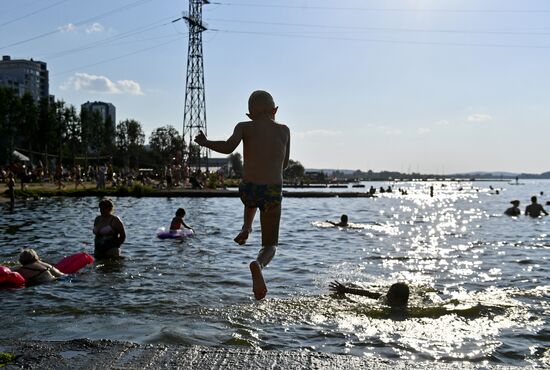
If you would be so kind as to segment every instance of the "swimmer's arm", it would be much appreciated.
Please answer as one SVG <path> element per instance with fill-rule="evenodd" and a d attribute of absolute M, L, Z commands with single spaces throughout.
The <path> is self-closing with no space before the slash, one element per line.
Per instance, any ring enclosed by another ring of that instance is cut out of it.
<path fill-rule="evenodd" d="M 209 141 L 201 130 L 199 134 L 195 139 L 195 142 L 200 145 L 208 148 L 217 152 L 224 154 L 229 154 L 233 152 L 237 147 L 241 141 L 243 137 L 243 127 L 244 123 L 242 122 L 235 126 L 234 132 L 228 140 L 224 141 Z"/>
<path fill-rule="evenodd" d="M 184 224 L 186 223 L 182 221 L 182 225 L 186 228 L 192 230 L 193 230 L 191 227 L 186 224 Z"/>
<path fill-rule="evenodd" d="M 550 214 L 545 210 L 544 209 L 541 205 L 541 210 L 544 214 L 548 216 Z"/>
<path fill-rule="evenodd" d="M 50 266 L 50 272 L 54 277 L 58 277 L 65 276 L 65 274 L 63 273 L 55 267 L 54 266 Z"/>
<path fill-rule="evenodd" d="M 376 299 L 380 298 L 383 294 L 368 291 L 363 289 L 352 288 L 346 287 L 342 284 L 336 281 L 335 281 L 331 283 L 330 282 L 329 288 L 333 291 L 337 293 L 343 294 L 345 293 L 363 296 L 365 296 L 369 298 Z"/>

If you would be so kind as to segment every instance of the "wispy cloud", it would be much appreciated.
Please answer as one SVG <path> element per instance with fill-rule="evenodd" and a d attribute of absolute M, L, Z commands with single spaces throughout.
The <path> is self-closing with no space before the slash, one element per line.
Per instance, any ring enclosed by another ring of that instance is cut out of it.
<path fill-rule="evenodd" d="M 473 114 L 469 115 L 467 119 L 469 122 L 482 123 L 488 122 L 492 120 L 492 116 L 488 114 L 478 113 Z"/>
<path fill-rule="evenodd" d="M 73 24 L 71 23 L 69 23 L 63 26 L 58 27 L 58 30 L 61 32 L 71 32 L 75 31 L 77 27 Z"/>
<path fill-rule="evenodd" d="M 447 120 L 443 120 L 445 119 L 441 120 L 440 120 L 435 123 L 435 125 L 440 126 L 449 126 L 450 124 L 451 123 Z"/>
<path fill-rule="evenodd" d="M 426 135 L 430 133 L 431 133 L 432 130 L 430 128 L 426 128 L 422 127 L 417 129 L 417 133 L 420 135 Z"/>
<path fill-rule="evenodd" d="M 117 94 L 144 95 L 138 82 L 131 80 L 125 80 L 113 81 L 104 76 L 92 75 L 85 73 L 76 73 L 66 81 L 61 87 L 62 90 L 70 90 L 103 94 Z"/>
<path fill-rule="evenodd" d="M 90 34 L 91 33 L 96 33 L 103 32 L 105 28 L 104 27 L 104 26 L 99 23 L 95 22 L 97 23 L 93 23 L 93 24 L 86 27 L 86 33 Z"/>
<path fill-rule="evenodd" d="M 400 129 L 385 125 L 366 124 L 371 129 L 376 130 L 386 135 L 391 136 L 398 136 L 403 134 L 403 131 Z"/>
<path fill-rule="evenodd" d="M 320 129 L 316 129 L 318 130 L 311 130 L 303 132 L 300 132 L 293 134 L 294 137 L 304 139 L 302 138 L 311 137 L 330 137 L 337 136 L 342 134 L 343 133 L 339 131 Z"/>

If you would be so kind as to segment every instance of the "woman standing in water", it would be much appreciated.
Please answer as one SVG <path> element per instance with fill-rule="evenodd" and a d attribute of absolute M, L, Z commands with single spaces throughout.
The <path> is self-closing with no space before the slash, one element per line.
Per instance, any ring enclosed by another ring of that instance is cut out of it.
<path fill-rule="evenodd" d="M 112 214 L 114 206 L 110 199 L 104 199 L 99 202 L 100 216 L 97 216 L 94 222 L 93 232 L 95 236 L 94 246 L 95 245 L 94 255 L 96 259 L 116 258 L 121 256 L 120 247 L 125 240 L 126 235 L 124 226 L 120 218 Z"/>

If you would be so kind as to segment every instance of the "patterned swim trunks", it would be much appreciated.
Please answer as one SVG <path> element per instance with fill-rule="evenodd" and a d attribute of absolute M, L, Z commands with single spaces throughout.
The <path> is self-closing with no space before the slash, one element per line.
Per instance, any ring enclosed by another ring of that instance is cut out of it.
<path fill-rule="evenodd" d="M 239 186 L 239 193 L 241 200 L 246 207 L 251 208 L 258 208 L 262 211 L 269 211 L 281 205 L 282 197 L 282 184 L 256 184 L 248 182 L 241 182 Z"/>

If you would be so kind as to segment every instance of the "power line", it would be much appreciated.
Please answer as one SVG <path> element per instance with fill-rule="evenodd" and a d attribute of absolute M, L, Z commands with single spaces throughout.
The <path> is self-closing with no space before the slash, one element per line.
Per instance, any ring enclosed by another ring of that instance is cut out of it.
<path fill-rule="evenodd" d="M 361 7 L 346 7 L 324 6 L 304 6 L 294 5 L 272 4 L 240 3 L 232 2 L 211 2 L 211 4 L 224 6 L 247 7 L 270 8 L 281 8 L 307 10 L 332 10 L 352 11 L 375 12 L 396 12 L 415 13 L 426 12 L 449 13 L 550 13 L 550 9 L 461 9 L 439 8 L 383 8 Z"/>
<path fill-rule="evenodd" d="M 281 37 L 297 37 L 311 39 L 329 40 L 352 41 L 367 42 L 391 44 L 418 45 L 450 46 L 471 47 L 505 48 L 537 49 L 550 49 L 550 46 L 540 45 L 502 44 L 495 44 L 481 43 L 483 44 L 471 43 L 443 42 L 417 41 L 399 40 L 392 40 L 368 38 L 354 38 L 330 36 L 315 36 L 300 34 L 295 32 L 283 33 L 248 31 L 227 30 L 221 29 L 211 30 L 226 33 L 261 35 Z"/>
<path fill-rule="evenodd" d="M 68 1 L 69 0 L 62 0 L 55 3 L 45 7 L 39 9 L 21 16 L 6 22 L 2 23 L 0 23 L 0 28 L 4 27 L 5 26 L 36 14 L 54 7 Z"/>
<path fill-rule="evenodd" d="M 171 22 L 165 22 L 168 20 L 173 18 L 173 16 L 169 17 L 166 17 L 146 25 L 135 28 L 116 35 L 111 36 L 104 39 L 100 40 L 78 47 L 61 51 L 47 55 L 46 55 L 41 58 L 46 59 L 54 59 L 65 56 L 71 54 L 91 49 L 102 46 L 107 45 L 115 41 L 133 36 L 160 28 L 171 24 Z"/>
<path fill-rule="evenodd" d="M 139 6 L 143 4 L 152 1 L 150 0 L 139 0 L 115 9 L 109 11 L 86 19 L 73 24 L 77 27 L 82 25 L 105 17 L 117 13 Z M 27 39 L 12 43 L 4 46 L 0 46 L 0 50 L 11 47 L 23 44 L 32 41 L 46 37 L 59 32 L 59 27 L 54 30 L 50 31 L 31 37 Z"/>
<path fill-rule="evenodd" d="M 18 2 L 18 3 L 15 7 L 9 8 L 5 7 L 7 8 L 3 9 L 2 15 L 4 15 L 12 13 L 17 11 L 20 9 L 27 8 L 39 3 L 43 1 L 44 0 L 36 0 L 32 2 L 27 4 L 23 4 L 23 5 Z"/>
<path fill-rule="evenodd" d="M 107 59 L 97 62 L 86 65 L 81 66 L 68 70 L 50 75 L 53 76 L 57 76 L 67 74 L 75 71 L 81 69 L 87 68 L 98 65 L 106 63 L 140 53 L 161 47 L 182 39 L 185 36 L 178 35 L 177 37 L 169 41 L 149 47 L 140 49 L 132 52 L 115 57 Z"/>
<path fill-rule="evenodd" d="M 251 20 L 237 20 L 225 19 L 209 18 L 208 21 L 213 21 L 233 23 L 243 23 L 269 25 L 281 26 L 304 27 L 319 28 L 334 29 L 357 30 L 382 31 L 399 32 L 410 32 L 433 33 L 447 33 L 470 34 L 521 35 L 550 35 L 550 32 L 520 32 L 504 31 L 482 30 L 468 30 L 446 29 L 433 29 L 411 28 L 372 27 L 356 26 L 335 26 L 331 25 L 309 24 L 290 23 L 282 22 L 255 21 Z"/>

